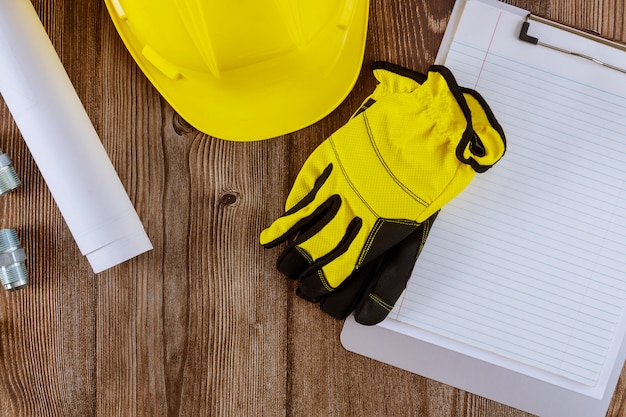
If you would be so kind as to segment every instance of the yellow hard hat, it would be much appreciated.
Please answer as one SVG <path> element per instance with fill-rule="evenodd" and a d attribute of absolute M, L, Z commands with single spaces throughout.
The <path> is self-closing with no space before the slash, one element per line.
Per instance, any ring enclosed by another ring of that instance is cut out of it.
<path fill-rule="evenodd" d="M 218 138 L 241 141 L 261 140 L 293 132 L 317 122 L 337 107 L 346 97 L 356 82 L 362 64 L 367 28 L 369 0 L 104 0 L 117 30 L 126 46 L 144 73 L 161 94 L 184 119 L 198 130 Z"/>

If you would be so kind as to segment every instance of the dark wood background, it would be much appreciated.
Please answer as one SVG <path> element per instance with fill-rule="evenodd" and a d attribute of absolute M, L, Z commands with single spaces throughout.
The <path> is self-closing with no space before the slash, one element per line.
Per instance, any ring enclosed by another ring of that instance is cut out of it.
<path fill-rule="evenodd" d="M 155 246 L 153 251 L 95 276 L 85 258 L 81 256 L 5 105 L 0 98 L 0 147 L 11 155 L 23 184 L 17 191 L 0 199 L 0 228 L 15 227 L 27 251 L 31 285 L 16 293 L 0 292 L 0 416 L 171 416 L 316 416 L 523 417 L 526 413 L 344 351 L 338 339 L 342 324 L 294 295 L 294 285 L 273 269 L 279 249 L 266 250 L 258 245 L 258 233 L 279 215 L 292 182 L 304 160 L 323 139 L 342 125 L 375 85 L 368 66 L 372 60 L 388 60 L 423 72 L 433 61 L 455 0 L 372 0 L 364 69 L 351 95 L 331 115 L 311 127 L 283 137 L 255 143 L 232 143 L 203 135 L 186 124 L 157 93 L 132 60 L 116 32 L 101 0 L 32 0 Z M 509 0 L 508 2 L 562 22 L 626 41 L 624 0 Z M 607 415 L 626 416 L 626 382 L 622 377 Z"/>

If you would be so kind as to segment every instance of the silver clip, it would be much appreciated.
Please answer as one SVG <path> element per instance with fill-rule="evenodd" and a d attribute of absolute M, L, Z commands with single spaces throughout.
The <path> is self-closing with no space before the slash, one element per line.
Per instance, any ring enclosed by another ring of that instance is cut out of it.
<path fill-rule="evenodd" d="M 545 19 L 530 15 L 529 13 L 523 23 L 519 36 L 520 40 L 536 45 L 539 45 L 545 47 L 574 56 L 582 58 L 611 69 L 624 73 L 626 73 L 626 69 L 615 66 L 588 55 L 558 47 L 557 46 L 541 42 L 537 38 L 528 35 L 529 24 L 531 19 L 545 23 L 550 25 L 595 40 L 613 47 L 618 47 L 623 50 L 625 46 L 618 43 L 601 38 L 596 35 L 589 34 Z"/>

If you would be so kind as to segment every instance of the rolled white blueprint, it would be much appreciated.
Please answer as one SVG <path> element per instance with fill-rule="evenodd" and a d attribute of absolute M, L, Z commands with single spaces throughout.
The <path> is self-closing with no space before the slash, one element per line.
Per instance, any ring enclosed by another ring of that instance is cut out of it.
<path fill-rule="evenodd" d="M 82 254 L 87 257 L 96 274 L 153 248 L 136 212 L 53 46 L 30 0 L 0 0 L 0 91 L 34 159 Z"/>

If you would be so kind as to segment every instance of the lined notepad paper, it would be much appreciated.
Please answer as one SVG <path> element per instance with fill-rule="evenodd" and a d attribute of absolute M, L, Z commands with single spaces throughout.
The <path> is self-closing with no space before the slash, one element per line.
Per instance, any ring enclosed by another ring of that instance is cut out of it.
<path fill-rule="evenodd" d="M 477 176 L 467 189 L 441 212 L 415 268 L 409 286 L 389 317 L 448 338 L 589 386 L 603 384 L 624 335 L 626 304 L 626 75 L 574 57 L 517 40 L 521 18 L 478 2 L 468 2 L 445 62 L 461 85 L 474 88 L 486 98 L 507 134 L 508 146 L 506 155 L 492 170 Z M 625 53 L 600 45 L 587 45 L 585 40 L 572 42 L 571 35 L 533 21 L 528 32 L 546 42 L 573 45 L 593 51 L 601 59 L 622 66 Z"/>

